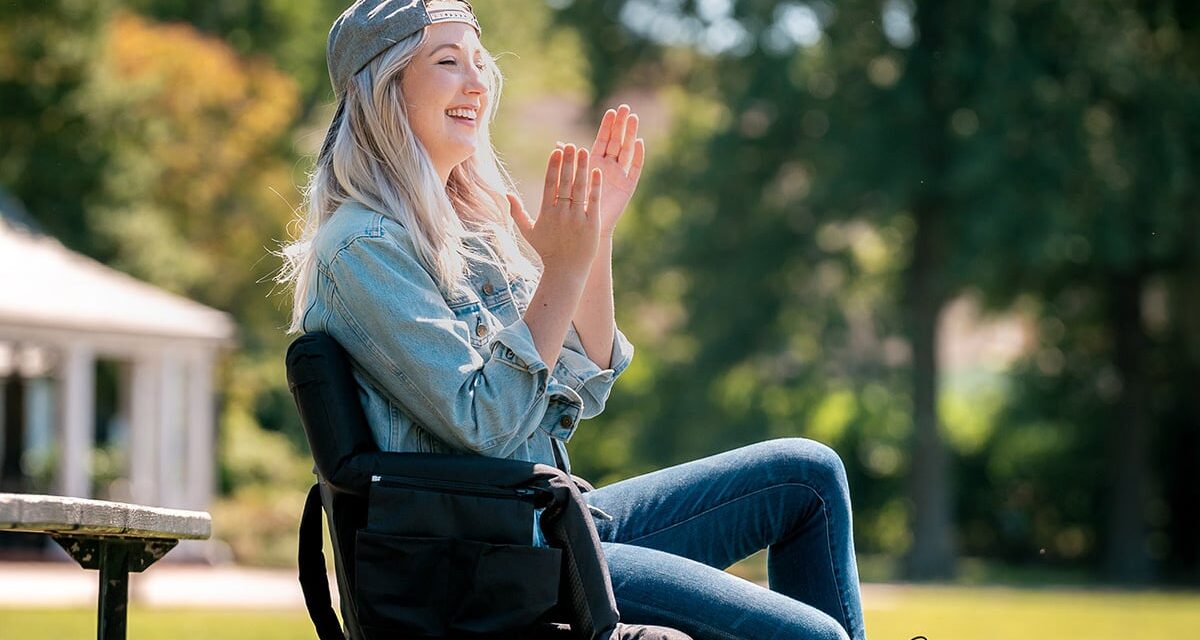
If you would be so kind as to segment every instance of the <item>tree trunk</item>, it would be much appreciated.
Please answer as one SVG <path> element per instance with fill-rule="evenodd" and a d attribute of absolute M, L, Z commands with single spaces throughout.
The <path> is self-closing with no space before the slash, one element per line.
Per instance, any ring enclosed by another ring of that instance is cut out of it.
<path fill-rule="evenodd" d="M 1110 315 L 1115 344 L 1114 360 L 1121 387 L 1115 423 L 1110 426 L 1109 443 L 1110 494 L 1107 547 L 1105 553 L 1105 573 L 1110 580 L 1123 583 L 1144 583 L 1151 579 L 1151 561 L 1146 545 L 1145 504 L 1149 496 L 1148 465 L 1153 420 L 1149 417 L 1148 389 L 1141 355 L 1147 343 L 1141 320 L 1142 273 L 1118 275 L 1110 280 Z"/>
<path fill-rule="evenodd" d="M 912 511 L 913 545 L 905 561 L 905 577 L 914 580 L 948 579 L 954 573 L 955 551 L 952 532 L 953 522 L 946 451 L 940 434 L 937 407 L 938 402 L 937 329 L 942 300 L 939 292 L 933 219 L 936 205 L 927 202 L 916 206 L 915 216 L 917 220 L 913 257 L 906 274 L 908 330 L 913 351 L 913 431 L 910 441 L 910 468 L 908 488 Z"/>
<path fill-rule="evenodd" d="M 922 2 L 915 16 L 919 38 L 911 53 L 909 69 L 910 82 L 922 98 L 923 108 L 916 121 L 922 143 L 916 159 L 921 165 L 924 178 L 912 200 L 911 209 L 915 224 L 912 257 L 905 273 L 905 313 L 913 357 L 912 377 L 913 429 L 909 445 L 910 459 L 908 486 L 913 543 L 904 561 L 904 577 L 914 580 L 944 579 L 953 576 L 956 551 L 953 539 L 953 518 L 946 450 L 939 431 L 938 408 L 937 328 L 939 315 L 946 297 L 942 247 L 948 203 L 942 190 L 949 165 L 948 121 L 954 100 L 945 69 L 939 68 L 948 29 L 952 21 L 949 3 Z"/>
<path fill-rule="evenodd" d="M 1189 571 L 1194 584 L 1200 584 L 1200 551 L 1194 542 L 1200 539 L 1200 474 L 1200 298 L 1195 297 L 1194 292 L 1200 290 L 1200 269 L 1181 277 L 1182 284 L 1172 298 L 1173 305 L 1177 308 L 1178 320 L 1184 340 L 1187 363 L 1183 370 L 1188 374 L 1182 379 L 1190 381 L 1180 392 L 1184 394 L 1190 410 L 1185 414 L 1190 416 L 1190 423 L 1185 428 L 1190 435 L 1191 446 L 1180 451 L 1180 457 L 1191 463 L 1180 466 L 1185 470 L 1175 475 L 1176 493 L 1179 497 L 1171 511 L 1173 518 L 1179 521 L 1176 527 L 1175 545 L 1184 550 L 1184 560 L 1191 563 L 1183 570 Z"/>
<path fill-rule="evenodd" d="M 1176 417 L 1172 421 L 1170 432 L 1160 431 L 1156 436 L 1170 439 L 1152 447 L 1152 451 L 1163 452 L 1165 460 L 1163 480 L 1164 498 L 1167 502 L 1170 515 L 1168 534 L 1171 553 L 1167 558 L 1170 575 L 1160 576 L 1165 579 L 1178 578 L 1194 584 L 1200 584 L 1200 550 L 1195 543 L 1200 537 L 1200 456 L 1200 299 L 1193 293 L 1200 290 L 1200 270 L 1191 270 L 1172 276 L 1170 294 L 1171 329 L 1170 348 L 1177 359 L 1171 371 Z"/>

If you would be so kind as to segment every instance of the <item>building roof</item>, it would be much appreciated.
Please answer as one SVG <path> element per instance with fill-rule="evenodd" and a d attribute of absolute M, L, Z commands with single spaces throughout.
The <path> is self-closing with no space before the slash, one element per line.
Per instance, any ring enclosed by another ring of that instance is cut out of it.
<path fill-rule="evenodd" d="M 235 323 L 230 315 L 139 280 L 67 248 L 55 239 L 39 232 L 15 217 L 9 199 L 0 202 L 7 211 L 0 209 L 0 328 L 9 327 L 77 331 L 83 334 L 99 333 L 209 340 L 229 343 L 235 335 Z"/>

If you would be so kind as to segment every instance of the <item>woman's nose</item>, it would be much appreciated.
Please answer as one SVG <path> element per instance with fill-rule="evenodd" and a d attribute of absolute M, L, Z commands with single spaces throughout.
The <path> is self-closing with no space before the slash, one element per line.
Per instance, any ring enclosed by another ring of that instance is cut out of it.
<path fill-rule="evenodd" d="M 487 89 L 487 85 L 484 81 L 483 75 L 484 71 L 477 69 L 468 75 L 464 88 L 467 93 L 486 93 Z"/>

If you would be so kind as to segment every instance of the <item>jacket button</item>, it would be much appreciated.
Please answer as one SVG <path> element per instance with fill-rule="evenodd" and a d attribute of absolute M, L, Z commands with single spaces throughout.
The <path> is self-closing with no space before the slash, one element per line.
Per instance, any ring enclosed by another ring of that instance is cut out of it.
<path fill-rule="evenodd" d="M 486 295 L 492 295 L 494 292 L 494 286 L 489 282 L 482 285 L 482 292 Z"/>
<path fill-rule="evenodd" d="M 563 415 L 560 420 L 559 423 L 562 427 L 567 428 L 571 427 L 573 423 L 573 419 L 569 416 Z"/>
<path fill-rule="evenodd" d="M 482 337 L 488 334 L 488 329 L 486 325 L 481 323 L 482 324 L 477 325 L 476 332 L 477 336 Z"/>

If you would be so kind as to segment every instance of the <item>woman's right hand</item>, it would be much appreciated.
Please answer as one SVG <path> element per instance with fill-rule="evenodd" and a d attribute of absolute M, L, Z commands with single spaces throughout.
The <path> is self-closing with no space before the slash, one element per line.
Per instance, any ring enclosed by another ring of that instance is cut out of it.
<path fill-rule="evenodd" d="M 510 205 L 510 213 L 520 231 L 541 257 L 546 272 L 554 272 L 586 278 L 599 245 L 600 225 L 599 211 L 602 187 L 602 173 L 598 168 L 589 170 L 588 150 L 569 144 L 563 148 L 552 151 L 549 158 L 539 216 L 536 221 L 531 220 L 514 194 L 507 194 Z"/>

